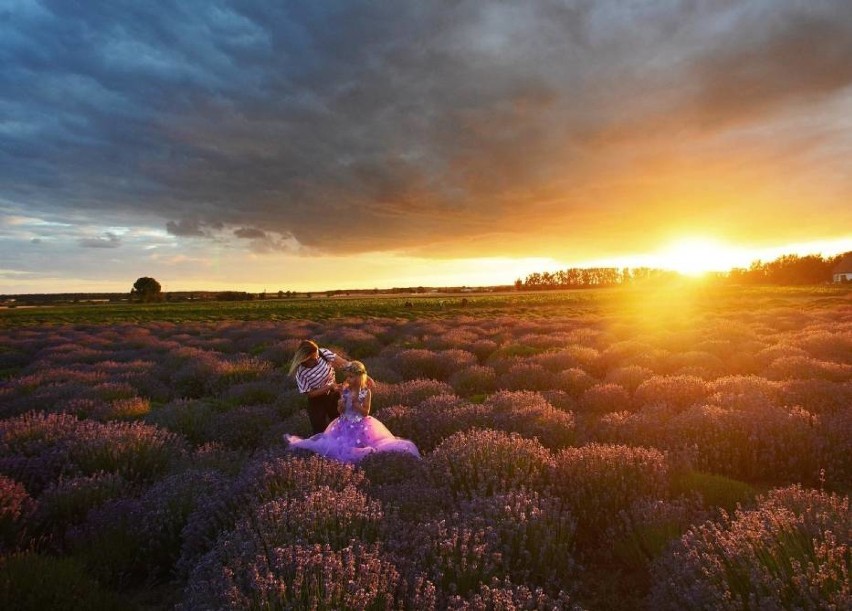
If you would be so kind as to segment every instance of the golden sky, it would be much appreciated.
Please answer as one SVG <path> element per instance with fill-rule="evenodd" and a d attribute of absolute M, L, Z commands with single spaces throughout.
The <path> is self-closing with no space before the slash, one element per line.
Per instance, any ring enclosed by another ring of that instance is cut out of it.
<path fill-rule="evenodd" d="M 803 3 L 792 0 L 733 2 L 671 1 L 649 3 L 601 2 L 314 3 L 285 7 L 250 1 L 212 6 L 200 0 L 169 9 L 135 3 L 96 12 L 71 4 L 16 3 L 0 26 L 0 49 L 6 57 L 0 90 L 0 293 L 128 290 L 137 276 L 154 276 L 167 289 L 301 290 L 509 284 L 531 272 L 590 265 L 723 269 L 786 254 L 835 254 L 852 249 L 852 9 L 847 1 Z"/>

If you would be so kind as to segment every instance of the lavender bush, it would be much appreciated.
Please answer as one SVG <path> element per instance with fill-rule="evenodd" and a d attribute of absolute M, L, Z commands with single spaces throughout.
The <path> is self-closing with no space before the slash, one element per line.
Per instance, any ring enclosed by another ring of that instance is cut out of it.
<path fill-rule="evenodd" d="M 494 371 L 491 367 L 480 365 L 474 365 L 454 372 L 449 378 L 449 383 L 457 394 L 468 397 L 480 393 L 491 393 L 496 387 L 496 375 Z"/>
<path fill-rule="evenodd" d="M 477 590 L 482 583 L 489 583 L 491 579 L 505 574 L 505 569 L 499 549 L 495 546 L 496 538 L 493 528 L 489 525 L 484 526 L 467 524 L 458 513 L 445 518 L 435 519 L 419 524 L 414 529 L 410 523 L 392 524 L 386 528 L 392 534 L 387 537 L 388 554 L 408 581 L 416 580 L 421 573 L 434 586 L 439 608 L 445 608 L 448 595 L 457 594 L 464 596 Z"/>
<path fill-rule="evenodd" d="M 40 611 L 48 609 L 60 609 L 72 611 L 84 611 L 90 609 L 109 611 L 121 611 L 128 608 L 128 601 L 105 589 L 89 575 L 82 563 L 70 557 L 57 557 L 25 552 L 0 558 L 0 608 L 19 611 Z"/>
<path fill-rule="evenodd" d="M 687 410 L 664 425 L 665 437 L 661 445 L 669 449 L 694 448 L 693 460 L 696 468 L 725 475 L 750 482 L 759 481 L 785 481 L 816 482 L 822 467 L 816 433 L 819 422 L 818 418 L 799 408 L 788 409 L 770 406 L 759 406 L 749 410 L 727 410 L 711 406 L 702 406 Z M 794 453 L 789 448 L 797 448 Z"/>
<path fill-rule="evenodd" d="M 381 413 L 381 418 L 385 425 L 397 435 L 408 439 L 415 440 L 421 452 L 431 452 L 445 439 L 458 432 L 466 431 L 473 428 L 483 428 L 494 424 L 493 412 L 485 406 L 465 403 L 459 398 L 448 395 L 439 395 L 426 400 L 416 407 L 394 406 L 384 409 Z M 433 409 L 443 404 L 447 409 Z"/>
<path fill-rule="evenodd" d="M 475 354 L 480 364 L 484 364 L 493 353 L 498 349 L 498 343 L 490 339 L 479 339 L 467 348 L 469 350 Z"/>
<path fill-rule="evenodd" d="M 288 545 L 260 550 L 249 548 L 242 541 L 225 538 L 216 549 L 205 557 L 194 572 L 186 587 L 184 601 L 178 608 L 186 610 L 198 609 L 221 610 L 236 609 L 314 609 L 328 611 L 339 609 L 389 610 L 394 608 L 395 595 L 400 586 L 400 576 L 394 565 L 384 558 L 379 547 L 356 543 L 339 551 L 323 545 Z"/>
<path fill-rule="evenodd" d="M 326 460 L 316 456 L 301 458 L 281 455 L 282 451 L 261 454 L 246 465 L 225 491 L 200 503 L 188 517 L 186 526 L 182 534 L 183 542 L 178 568 L 185 573 L 191 570 L 199 556 L 209 550 L 220 532 L 230 530 L 239 519 L 253 511 L 256 506 L 273 499 L 298 498 L 320 487 L 326 486 L 334 490 L 341 490 L 349 486 L 362 487 L 365 483 L 364 473 L 349 465 Z"/>
<path fill-rule="evenodd" d="M 652 371 L 656 369 L 663 355 L 660 351 L 649 344 L 638 340 L 624 340 L 609 345 L 602 351 L 598 360 L 598 366 L 608 372 L 628 366 L 637 366 Z"/>
<path fill-rule="evenodd" d="M 374 333 L 361 329 L 344 327 L 336 330 L 328 336 L 328 340 L 340 345 L 344 352 L 352 358 L 360 360 L 378 354 L 382 347 L 380 340 L 376 337 Z M 321 337 L 318 339 L 325 339 Z"/>
<path fill-rule="evenodd" d="M 852 365 L 820 360 L 805 356 L 790 356 L 776 359 L 762 372 L 765 377 L 772 380 L 809 379 L 824 379 L 837 382 L 847 382 L 852 380 Z"/>
<path fill-rule="evenodd" d="M 131 494 L 132 490 L 130 483 L 118 474 L 100 472 L 92 475 L 61 479 L 47 487 L 38 498 L 38 509 L 33 517 L 33 525 L 38 531 L 57 535 L 61 541 L 66 528 L 82 522 L 91 510 L 96 508 L 111 500 Z"/>
<path fill-rule="evenodd" d="M 432 478 L 439 485 L 446 486 L 450 494 L 457 498 L 469 498 L 503 493 L 524 488 L 534 489 L 541 485 L 552 460 L 550 453 L 537 441 L 523 438 L 519 435 L 484 429 L 479 429 L 455 434 L 445 440 L 426 459 L 426 464 Z"/>
<path fill-rule="evenodd" d="M 634 394 L 634 401 L 638 407 L 655 404 L 665 404 L 675 409 L 682 410 L 693 405 L 703 403 L 709 393 L 707 383 L 699 377 L 686 375 L 687 376 L 656 376 L 640 384 Z"/>
<path fill-rule="evenodd" d="M 354 539 L 364 542 L 372 543 L 376 541 L 383 514 L 382 505 L 352 485 L 339 491 L 323 486 L 307 493 L 301 497 L 281 498 L 270 501 L 260 506 L 251 514 L 237 525 L 234 536 L 243 541 L 253 537 L 265 548 L 277 547 L 289 544 L 318 544 L 327 545 L 336 550 L 344 548 Z"/>
<path fill-rule="evenodd" d="M 184 436 L 191 444 L 203 444 L 210 439 L 210 430 L 215 411 L 214 405 L 208 401 L 196 399 L 179 399 L 156 408 L 145 416 L 145 421 Z"/>
<path fill-rule="evenodd" d="M 848 328 L 834 331 L 824 330 L 815 330 L 801 335 L 796 342 L 798 346 L 814 358 L 842 363 L 848 361 L 849 354 L 852 353 L 852 334 Z"/>
<path fill-rule="evenodd" d="M 490 531 L 492 540 L 490 546 L 499 552 L 501 564 L 507 572 L 524 583 L 558 589 L 563 588 L 577 577 L 579 568 L 574 559 L 576 521 L 566 505 L 562 500 L 532 491 L 515 491 L 502 495 L 475 499 L 461 504 L 460 523 Z"/>
<path fill-rule="evenodd" d="M 755 375 L 743 376 L 734 375 L 718 378 L 710 383 L 708 400 L 712 405 L 716 405 L 729 409 L 735 409 L 746 410 L 779 404 L 782 394 L 778 383 L 770 381 Z"/>
<path fill-rule="evenodd" d="M 566 392 L 574 398 L 579 398 L 583 395 L 585 391 L 597 384 L 598 380 L 581 368 L 570 368 L 557 373 L 554 379 L 554 385 L 555 389 L 562 390 Z"/>
<path fill-rule="evenodd" d="M 249 449 L 266 447 L 281 444 L 281 437 L 284 431 L 280 424 L 280 414 L 273 406 L 265 405 L 250 405 L 228 410 L 214 415 L 208 419 L 206 440 L 218 442 L 228 447 Z"/>
<path fill-rule="evenodd" d="M 849 608 L 852 604 L 849 576 L 849 542 L 852 538 L 850 527 L 848 498 L 793 486 L 772 491 L 752 510 L 738 511 L 730 518 L 706 522 L 687 531 L 676 545 L 654 564 L 650 607 L 657 609 L 709 608 L 734 609 Z"/>
<path fill-rule="evenodd" d="M 622 366 L 609 370 L 605 377 L 604 382 L 618 385 L 625 389 L 631 395 L 641 384 L 655 375 L 652 369 L 634 364 Z"/>
<path fill-rule="evenodd" d="M 80 420 L 70 415 L 30 413 L 0 422 L 0 471 L 18 479 L 35 492 L 62 476 L 85 475 L 101 472 L 116 473 L 130 480 L 151 481 L 164 472 L 185 453 L 185 445 L 179 437 L 161 429 L 140 423 L 100 423 L 88 420 Z"/>
<path fill-rule="evenodd" d="M 0 475 L 0 553 L 10 548 L 15 548 L 22 540 L 24 531 L 36 507 L 35 503 L 22 484 L 8 477 Z"/>
<path fill-rule="evenodd" d="M 637 500 L 629 507 L 620 511 L 617 517 L 607 529 L 605 539 L 612 543 L 604 550 L 604 555 L 607 559 L 612 558 L 621 565 L 638 572 L 647 571 L 650 562 L 661 556 L 668 547 L 682 536 L 693 524 L 703 522 L 709 518 L 711 514 L 696 498 L 679 497 L 671 500 L 648 498 Z"/>
<path fill-rule="evenodd" d="M 690 375 L 707 380 L 710 380 L 725 374 L 728 369 L 725 362 L 717 356 L 707 352 L 695 350 L 673 352 L 662 359 L 660 370 L 679 376 Z"/>
<path fill-rule="evenodd" d="M 380 452 L 367 455 L 359 464 L 365 475 L 371 487 L 379 486 L 388 484 L 403 483 L 410 480 L 421 480 L 426 476 L 423 460 L 404 452 Z"/>
<path fill-rule="evenodd" d="M 779 392 L 781 401 L 787 405 L 799 405 L 811 413 L 822 414 L 831 414 L 843 412 L 852 404 L 852 382 L 833 382 L 828 380 L 811 378 L 806 380 L 788 380 L 781 382 Z"/>
<path fill-rule="evenodd" d="M 526 610 L 533 611 L 582 611 L 582 606 L 572 602 L 569 595 L 561 591 L 554 595 L 550 595 L 541 588 L 532 589 L 525 585 L 518 585 L 513 583 L 507 578 L 501 580 L 494 578 L 488 585 L 482 584 L 477 592 L 472 593 L 466 598 L 455 596 L 448 601 L 446 608 L 455 611 L 495 611 L 499 610 L 514 611 Z"/>
<path fill-rule="evenodd" d="M 377 384 L 373 392 L 372 408 L 375 413 L 383 408 L 392 405 L 416 405 L 430 397 L 438 395 L 453 395 L 453 388 L 447 383 L 432 379 L 416 379 L 394 384 Z"/>
<path fill-rule="evenodd" d="M 575 439 L 575 425 L 573 413 L 555 409 L 541 394 L 534 392 L 518 392 L 502 391 L 489 396 L 482 405 L 491 412 L 481 425 L 511 433 L 515 432 L 525 437 L 535 438 L 545 447 L 555 449 L 571 445 Z"/>
<path fill-rule="evenodd" d="M 550 486 L 554 493 L 565 501 L 578 521 L 578 541 L 587 546 L 598 546 L 599 537 L 616 518 L 619 512 L 628 508 L 635 502 L 642 499 L 660 499 L 666 497 L 669 487 L 668 465 L 665 457 L 659 450 L 619 445 L 591 444 L 577 448 L 568 448 L 556 453 L 549 475 Z"/>
<path fill-rule="evenodd" d="M 538 365 L 553 373 L 573 368 L 580 368 L 582 364 L 582 360 L 578 358 L 576 349 L 568 349 L 564 348 L 549 351 L 529 357 L 527 361 Z"/>
<path fill-rule="evenodd" d="M 405 379 L 432 379 L 446 381 L 453 372 L 472 366 L 478 362 L 475 354 L 459 349 L 436 351 L 421 349 L 408 349 L 400 352 L 395 359 L 395 366 Z"/>
<path fill-rule="evenodd" d="M 117 473 L 131 480 L 142 481 L 153 481 L 184 455 L 186 448 L 182 439 L 173 433 L 142 423 L 112 423 L 98 424 L 90 422 L 81 422 L 74 432 L 72 438 L 66 439 L 67 457 L 82 473 L 95 473 L 100 471 Z"/>
<path fill-rule="evenodd" d="M 170 577 L 180 553 L 183 541 L 183 529 L 194 510 L 222 494 L 227 488 L 228 480 L 216 471 L 187 470 L 167 477 L 153 485 L 138 497 L 116 499 L 91 510 L 87 516 L 86 522 L 70 529 L 67 536 L 70 546 L 77 555 L 85 560 L 89 569 L 106 581 L 118 584 L 125 584 L 142 579 Z"/>
<path fill-rule="evenodd" d="M 553 383 L 552 378 L 552 374 L 545 369 L 540 365 L 522 361 L 512 365 L 503 373 L 498 378 L 496 384 L 498 388 L 509 390 L 544 390 L 552 388 Z"/>
<path fill-rule="evenodd" d="M 752 505 L 757 495 L 756 490 L 745 482 L 720 475 L 689 469 L 685 469 L 672 474 L 671 490 L 673 495 L 698 499 L 707 509 L 720 508 L 730 512 L 741 506 Z"/>
<path fill-rule="evenodd" d="M 578 404 L 579 411 L 585 415 L 601 414 L 632 409 L 632 401 L 629 393 L 622 386 L 612 383 L 595 384 L 583 393 Z"/>

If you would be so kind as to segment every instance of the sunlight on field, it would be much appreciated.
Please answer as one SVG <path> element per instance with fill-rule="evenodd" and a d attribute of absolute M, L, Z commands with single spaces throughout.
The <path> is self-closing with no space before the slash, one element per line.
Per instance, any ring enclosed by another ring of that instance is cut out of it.
<path fill-rule="evenodd" d="M 655 335 L 668 332 L 673 328 L 683 328 L 695 323 L 701 316 L 701 311 L 718 291 L 713 289 L 703 276 L 697 275 L 682 278 L 655 286 L 646 286 L 638 290 L 625 292 L 621 305 L 621 310 L 616 314 L 619 318 L 623 317 L 632 320 L 635 325 L 645 333 Z"/>

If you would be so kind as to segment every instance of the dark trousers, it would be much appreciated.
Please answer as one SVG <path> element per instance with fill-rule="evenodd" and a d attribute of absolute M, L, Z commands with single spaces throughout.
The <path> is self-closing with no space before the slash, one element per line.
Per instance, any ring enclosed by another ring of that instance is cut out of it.
<path fill-rule="evenodd" d="M 339 392 L 332 392 L 328 394 L 313 398 L 308 397 L 308 414 L 313 430 L 313 434 L 322 433 L 331 421 L 338 417 L 337 407 L 340 396 Z"/>

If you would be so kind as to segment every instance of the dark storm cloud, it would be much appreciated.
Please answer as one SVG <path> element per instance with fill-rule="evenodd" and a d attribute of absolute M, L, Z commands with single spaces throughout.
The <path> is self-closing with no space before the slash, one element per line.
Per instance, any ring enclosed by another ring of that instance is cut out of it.
<path fill-rule="evenodd" d="M 570 2 L 343 2 L 271 3 L 263 1 L 71 2 L 18 2 L 0 14 L 0 195 L 37 211 L 88 210 L 94 218 L 119 212 L 157 222 L 174 236 L 244 238 L 258 250 L 307 248 L 333 252 L 423 248 L 469 239 L 482 244 L 533 225 L 592 228 L 592 213 L 605 220 L 630 210 L 630 200 L 612 200 L 602 215 L 598 199 L 605 182 L 616 181 L 648 146 L 663 152 L 678 135 L 744 126 L 838 94 L 852 83 L 852 10 L 847 2 Z"/>
<path fill-rule="evenodd" d="M 731 40 L 731 47 L 722 46 L 718 53 L 704 59 L 698 66 L 700 78 L 697 109 L 699 115 L 708 121 L 731 119 L 738 120 L 754 119 L 767 111 L 780 106 L 809 100 L 841 90 L 852 83 L 852 5 L 847 4 L 837 10 L 802 14 L 794 21 L 774 23 L 771 19 L 766 30 L 744 40 Z"/>

